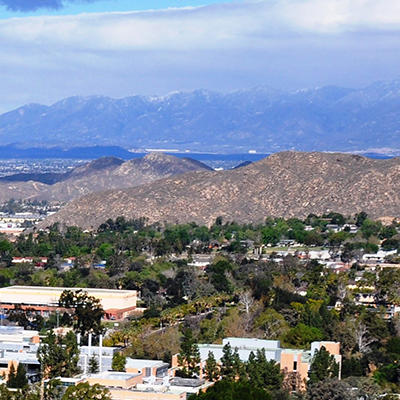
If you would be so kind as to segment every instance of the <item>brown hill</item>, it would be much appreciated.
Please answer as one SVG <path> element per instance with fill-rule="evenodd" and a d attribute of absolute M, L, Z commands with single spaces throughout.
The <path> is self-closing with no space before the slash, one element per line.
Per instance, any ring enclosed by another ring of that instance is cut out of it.
<path fill-rule="evenodd" d="M 18 182 L 7 183 L 8 186 L 15 186 L 15 191 L 6 192 L 4 197 L 7 199 L 11 197 L 18 198 L 28 198 L 40 200 L 59 201 L 68 201 L 92 193 L 99 192 L 110 189 L 118 189 L 127 188 L 149 183 L 162 178 L 197 170 L 210 170 L 211 168 L 195 160 L 187 158 L 178 158 L 173 156 L 157 153 L 151 153 L 142 158 L 139 158 L 124 162 L 123 160 L 113 157 L 104 157 L 87 163 L 76 168 L 67 174 L 58 182 L 52 185 L 47 185 L 43 184 L 33 185 L 33 182 L 26 182 L 22 184 Z"/>
<path fill-rule="evenodd" d="M 375 160 L 355 155 L 343 154 L 283 152 L 271 156 L 258 162 L 236 170 L 214 172 L 195 172 L 160 180 L 156 182 L 131 189 L 115 190 L 89 195 L 72 202 L 60 211 L 45 221 L 46 226 L 57 222 L 89 228 L 96 227 L 107 219 L 122 216 L 129 218 L 147 217 L 149 221 L 187 222 L 192 221 L 203 224 L 211 224 L 218 216 L 222 216 L 225 221 L 252 222 L 262 221 L 266 216 L 303 217 L 311 213 L 320 214 L 329 211 L 336 211 L 348 215 L 364 210 L 373 217 L 400 215 L 400 158 L 384 160 Z"/>
<path fill-rule="evenodd" d="M 0 182 L 0 203 L 8 201 L 12 199 L 34 199 L 41 191 L 46 189 L 47 185 L 39 182 L 29 181 L 24 182 Z"/>

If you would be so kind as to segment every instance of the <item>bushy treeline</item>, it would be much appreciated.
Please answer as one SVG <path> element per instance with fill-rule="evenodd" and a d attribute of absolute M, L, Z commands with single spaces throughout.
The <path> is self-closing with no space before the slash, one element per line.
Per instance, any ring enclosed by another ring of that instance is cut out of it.
<path fill-rule="evenodd" d="M 279 262 L 271 258 L 257 260 L 246 254 L 249 240 L 256 246 L 277 244 L 283 239 L 294 240 L 308 246 L 327 245 L 333 255 L 340 249 L 343 260 L 357 259 L 363 251 L 375 251 L 381 243 L 384 248 L 398 248 L 399 237 L 397 224 L 386 226 L 370 219 L 364 212 L 349 218 L 334 213 L 319 217 L 312 215 L 303 221 L 298 219 L 268 219 L 260 225 L 227 223 L 218 218 L 210 228 L 194 224 L 174 225 L 147 225 L 145 220 L 128 221 L 122 218 L 107 221 L 95 232 L 85 232 L 75 227 L 52 226 L 47 232 L 33 232 L 12 243 L 3 238 L 0 242 L 0 285 L 14 284 L 52 286 L 136 289 L 140 291 L 143 306 L 148 307 L 144 315 L 122 324 L 106 340 L 107 345 L 124 345 L 127 355 L 170 361 L 171 355 L 180 351 L 179 343 L 185 328 L 190 329 L 195 343 L 217 343 L 227 336 L 279 339 L 285 346 L 305 348 L 314 340 L 332 340 L 341 342 L 343 360 L 342 375 L 348 378 L 369 379 L 387 390 L 397 391 L 399 387 L 400 333 L 400 318 L 387 316 L 388 304 L 400 304 L 400 270 L 395 268 L 362 273 L 365 267 L 355 262 L 350 270 L 337 274 L 317 262 L 288 255 Z M 359 288 L 373 287 L 376 307 L 359 306 L 356 301 L 357 290 L 349 289 L 349 285 L 355 285 Z M 48 262 L 39 269 L 29 264 L 11 265 L 12 256 L 48 257 Z M 213 253 L 212 263 L 204 269 L 189 265 L 192 257 L 197 253 Z M 60 270 L 62 258 L 76 256 L 74 265 L 70 269 Z M 36 329 L 34 317 L 29 315 L 16 321 Z M 354 224 L 359 228 L 357 233 L 350 233 L 346 223 Z M 54 326 L 55 316 L 51 316 L 49 321 L 44 321 L 42 327 Z M 337 233 L 328 228 L 329 223 L 344 227 Z M 93 266 L 101 260 L 106 260 L 106 268 Z"/>

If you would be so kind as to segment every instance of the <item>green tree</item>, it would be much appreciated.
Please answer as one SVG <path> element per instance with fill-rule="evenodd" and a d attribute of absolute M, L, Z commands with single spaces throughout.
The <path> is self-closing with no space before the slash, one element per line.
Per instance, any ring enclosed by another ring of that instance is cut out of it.
<path fill-rule="evenodd" d="M 13 396 L 11 392 L 8 390 L 6 385 L 2 384 L 1 386 L 0 384 L 0 399 L 3 400 L 13 400 Z"/>
<path fill-rule="evenodd" d="M 126 357 L 122 354 L 119 352 L 115 352 L 112 359 L 112 369 L 115 371 L 121 371 L 119 372 L 125 371 L 126 361 Z"/>
<path fill-rule="evenodd" d="M 227 275 L 228 272 L 232 271 L 233 267 L 229 261 L 225 259 L 220 259 L 207 268 L 207 273 L 210 274 L 210 281 L 218 292 L 232 293 L 233 287 L 232 289 L 232 284 L 228 278 Z"/>
<path fill-rule="evenodd" d="M 189 328 L 185 328 L 183 331 L 183 335 L 181 338 L 181 350 L 178 356 L 178 363 L 181 368 L 181 375 L 187 377 L 192 377 L 198 375 L 200 371 L 199 365 L 201 360 L 199 350 L 197 345 L 193 336 L 192 330 Z"/>
<path fill-rule="evenodd" d="M 378 222 L 371 220 L 367 218 L 368 219 L 365 219 L 360 229 L 360 230 L 362 234 L 365 239 L 369 239 L 372 236 L 378 236 L 379 233 L 382 228 L 382 224 L 378 221 Z"/>
<path fill-rule="evenodd" d="M 259 316 L 255 321 L 255 326 L 261 328 L 263 331 L 266 339 L 276 339 L 287 332 L 289 330 L 289 326 L 284 317 L 279 313 L 272 308 L 268 308 L 263 312 Z"/>
<path fill-rule="evenodd" d="M 114 252 L 113 246 L 109 243 L 104 243 L 100 245 L 97 250 L 96 253 L 102 260 L 107 260 Z"/>
<path fill-rule="evenodd" d="M 321 340 L 323 339 L 323 334 L 321 330 L 315 327 L 311 327 L 302 323 L 299 323 L 286 334 L 284 338 L 285 342 L 289 344 L 299 348 L 303 348 L 309 346 L 311 342 Z"/>
<path fill-rule="evenodd" d="M 361 227 L 366 219 L 368 218 L 368 214 L 365 212 L 363 211 L 355 215 L 356 219 L 356 225 L 359 227 Z"/>
<path fill-rule="evenodd" d="M 90 333 L 101 334 L 103 330 L 101 324 L 101 320 L 104 314 L 104 311 L 100 303 L 100 300 L 88 295 L 87 293 L 80 290 L 76 291 L 66 290 L 61 295 L 59 301 L 60 308 L 61 307 L 74 310 L 72 321 L 72 325 L 75 331 L 80 333 L 84 337 Z"/>
<path fill-rule="evenodd" d="M 89 363 L 89 373 L 94 374 L 98 372 L 99 372 L 99 364 L 96 358 L 94 356 L 90 358 Z"/>
<path fill-rule="evenodd" d="M 245 382 L 241 381 L 237 382 L 223 379 L 223 380 L 217 382 L 205 392 L 201 392 L 198 394 L 190 397 L 190 400 L 271 400 L 271 395 L 264 390 L 254 386 L 249 382 Z"/>
<path fill-rule="evenodd" d="M 60 380 L 56 379 L 51 379 L 45 384 L 43 400 L 61 400 L 64 393 L 64 388 Z"/>
<path fill-rule="evenodd" d="M 21 363 L 19 363 L 17 369 L 14 382 L 14 386 L 12 386 L 12 387 L 21 389 L 26 387 L 28 384 L 28 380 L 26 376 L 26 370 L 23 364 Z"/>
<path fill-rule="evenodd" d="M 15 367 L 13 362 L 10 367 L 9 372 L 7 378 L 7 387 L 15 388 L 16 387 L 15 384 L 16 372 Z"/>
<path fill-rule="evenodd" d="M 206 377 L 208 381 L 216 381 L 220 378 L 219 372 L 219 368 L 218 366 L 215 358 L 213 352 L 210 351 L 208 354 L 208 357 L 205 364 L 204 371 Z"/>
<path fill-rule="evenodd" d="M 92 386 L 87 383 L 79 383 L 78 385 L 69 387 L 62 398 L 62 400 L 112 400 L 108 389 L 103 387 L 98 384 L 92 385 Z"/>
<path fill-rule="evenodd" d="M 309 375 L 309 383 L 311 384 L 319 382 L 329 378 L 337 378 L 339 373 L 339 365 L 335 362 L 335 357 L 328 352 L 323 345 L 319 350 L 316 351 L 314 355 L 310 366 Z"/>
<path fill-rule="evenodd" d="M 233 352 L 230 343 L 227 343 L 223 348 L 223 355 L 220 360 L 221 364 L 220 373 L 223 378 L 229 380 L 234 380 L 238 378 L 243 378 L 245 375 L 244 366 L 239 356 L 237 349 L 236 348 Z"/>
<path fill-rule="evenodd" d="M 69 332 L 65 337 L 57 336 L 50 330 L 42 341 L 42 342 L 38 350 L 38 357 L 45 378 L 54 378 L 58 376 L 69 377 L 76 375 L 80 371 L 78 366 L 79 356 L 79 350 L 74 332 Z"/>
<path fill-rule="evenodd" d="M 264 389 L 271 392 L 275 392 L 281 390 L 282 386 L 283 378 L 283 374 L 281 373 L 280 366 L 273 360 L 267 360 L 264 348 L 263 350 L 257 350 L 256 356 L 252 351 L 250 354 L 248 361 L 246 365 L 246 371 L 250 382 L 257 387 Z"/>
<path fill-rule="evenodd" d="M 356 391 L 352 391 L 351 387 L 347 383 L 340 381 L 336 379 L 329 378 L 324 380 L 316 382 L 307 386 L 307 400 L 357 400 L 358 398 Z"/>
<path fill-rule="evenodd" d="M 234 361 L 232 348 L 229 342 L 223 346 L 223 355 L 220 360 L 221 366 L 220 372 L 223 379 L 227 379 L 234 380 L 236 377 L 234 373 Z"/>

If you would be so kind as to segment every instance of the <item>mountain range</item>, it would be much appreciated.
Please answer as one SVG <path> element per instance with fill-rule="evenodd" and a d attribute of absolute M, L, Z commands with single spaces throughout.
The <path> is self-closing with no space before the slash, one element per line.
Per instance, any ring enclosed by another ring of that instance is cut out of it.
<path fill-rule="evenodd" d="M 121 146 L 125 148 L 171 148 L 224 153 L 235 152 L 246 152 L 252 149 L 265 153 L 291 149 L 306 151 L 317 150 L 351 151 L 373 149 L 400 150 L 400 81 L 379 82 L 362 89 L 350 89 L 331 86 L 290 92 L 286 92 L 260 87 L 227 93 L 220 93 L 203 90 L 173 93 L 166 96 L 156 97 L 135 96 L 119 99 L 98 96 L 92 97 L 70 97 L 49 106 L 36 104 L 30 104 L 0 115 L 0 137 L 2 144 L 17 144 L 27 146 L 63 146 L 67 147 L 96 145 L 103 146 Z"/>
<path fill-rule="evenodd" d="M 0 201 L 5 201 L 12 198 L 17 199 L 43 200 L 67 202 L 75 198 L 91 193 L 99 192 L 110 189 L 128 188 L 150 183 L 162 178 L 198 170 L 211 171 L 210 167 L 198 161 L 187 158 L 180 158 L 160 153 L 151 153 L 143 157 L 125 161 L 115 157 L 103 157 L 79 166 L 64 174 L 17 174 L 0 178 Z"/>
<path fill-rule="evenodd" d="M 297 152 L 281 152 L 241 168 L 222 171 L 196 171 L 157 180 L 151 183 L 133 188 L 113 190 L 88 195 L 71 202 L 58 212 L 45 220 L 40 227 L 45 227 L 57 222 L 89 229 L 96 227 L 109 218 L 123 216 L 129 219 L 143 217 L 147 218 L 149 223 L 158 222 L 194 222 L 211 225 L 219 215 L 224 221 L 251 222 L 262 222 L 267 216 L 282 217 L 304 217 L 311 213 L 320 214 L 332 211 L 348 215 L 363 211 L 374 217 L 400 217 L 400 158 L 384 159 L 371 159 L 357 155 L 335 153 Z"/>

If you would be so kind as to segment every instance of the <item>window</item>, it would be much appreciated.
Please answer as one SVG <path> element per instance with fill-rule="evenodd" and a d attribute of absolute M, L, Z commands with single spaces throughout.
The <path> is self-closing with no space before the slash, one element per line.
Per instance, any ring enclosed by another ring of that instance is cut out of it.
<path fill-rule="evenodd" d="M 293 371 L 297 371 L 297 361 L 294 361 L 293 364 Z"/>

